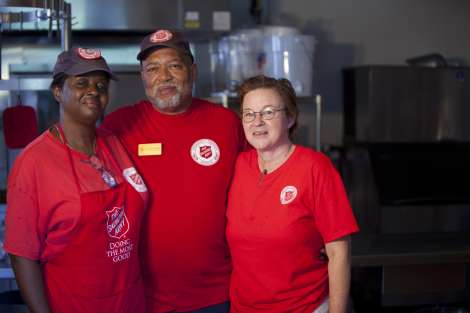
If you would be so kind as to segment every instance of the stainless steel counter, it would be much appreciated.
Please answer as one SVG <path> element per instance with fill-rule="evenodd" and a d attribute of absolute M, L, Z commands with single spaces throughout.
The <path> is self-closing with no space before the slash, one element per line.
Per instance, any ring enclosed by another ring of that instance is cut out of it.
<path fill-rule="evenodd" d="M 360 235 L 353 236 L 352 245 L 352 272 L 355 288 L 363 289 L 370 293 L 380 294 L 380 303 L 384 306 L 409 305 L 420 305 L 442 303 L 452 304 L 467 301 L 470 297 L 470 238 L 469 234 L 436 233 L 432 234 L 396 235 L 392 236 Z"/>

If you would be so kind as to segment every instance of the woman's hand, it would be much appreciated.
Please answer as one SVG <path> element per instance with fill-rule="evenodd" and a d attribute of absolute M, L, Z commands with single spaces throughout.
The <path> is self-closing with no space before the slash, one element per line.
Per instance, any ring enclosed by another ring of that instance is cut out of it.
<path fill-rule="evenodd" d="M 38 261 L 34 261 L 26 258 L 10 254 L 11 263 L 15 274 L 16 280 L 20 290 L 21 294 L 31 313 L 51 313 L 44 291 L 44 283 L 42 277 L 42 270 Z"/>

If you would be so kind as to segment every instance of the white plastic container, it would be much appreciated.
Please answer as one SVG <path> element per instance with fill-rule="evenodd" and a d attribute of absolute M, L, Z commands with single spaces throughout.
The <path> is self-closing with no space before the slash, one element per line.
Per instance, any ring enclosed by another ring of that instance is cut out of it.
<path fill-rule="evenodd" d="M 247 78 L 261 74 L 277 78 L 286 78 L 290 80 L 294 87 L 298 96 L 312 96 L 313 64 L 315 41 L 314 36 L 300 35 L 296 29 L 270 26 L 263 28 L 241 30 L 229 36 L 222 38 L 217 42 L 211 44 L 211 58 L 212 90 L 215 94 L 222 92 L 232 96 L 239 85 Z"/>
<path fill-rule="evenodd" d="M 211 63 L 212 87 L 213 93 L 223 92 L 231 95 L 235 93 L 237 88 L 246 78 L 257 75 L 262 73 L 257 64 L 257 56 L 262 52 L 262 32 L 258 33 L 252 32 L 243 32 L 221 38 L 219 41 L 211 43 L 210 47 Z"/>
<path fill-rule="evenodd" d="M 305 35 L 294 35 L 292 36 L 265 36 L 263 42 L 264 63 L 261 70 L 264 75 L 279 78 L 286 78 L 290 80 L 296 92 L 297 96 L 312 96 L 313 67 L 314 49 L 315 41 L 314 37 Z"/>

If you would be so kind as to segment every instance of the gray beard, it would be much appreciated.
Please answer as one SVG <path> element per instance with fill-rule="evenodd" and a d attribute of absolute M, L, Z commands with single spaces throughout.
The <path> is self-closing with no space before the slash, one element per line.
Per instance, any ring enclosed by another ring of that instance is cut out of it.
<path fill-rule="evenodd" d="M 177 92 L 176 94 L 166 101 L 161 99 L 155 99 L 156 105 L 160 110 L 164 111 L 168 109 L 174 108 L 179 106 L 182 99 L 182 94 L 181 92 Z"/>

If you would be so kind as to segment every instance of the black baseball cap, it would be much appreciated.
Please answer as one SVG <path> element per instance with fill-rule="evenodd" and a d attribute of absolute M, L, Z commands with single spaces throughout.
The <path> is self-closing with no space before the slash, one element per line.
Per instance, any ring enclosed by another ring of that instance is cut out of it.
<path fill-rule="evenodd" d="M 184 54 L 190 57 L 192 62 L 194 62 L 194 58 L 191 52 L 189 42 L 185 38 L 182 32 L 177 30 L 160 29 L 146 36 L 142 41 L 140 45 L 140 51 L 137 56 L 137 60 L 142 61 L 147 57 L 149 53 L 159 48 L 167 47 L 175 49 Z"/>
<path fill-rule="evenodd" d="M 70 50 L 61 52 L 58 56 L 53 71 L 53 76 L 54 78 L 61 74 L 72 76 L 84 74 L 95 71 L 102 71 L 107 73 L 111 79 L 118 80 L 116 76 L 109 68 L 105 59 L 103 58 L 99 49 L 82 48 L 74 48 Z"/>

